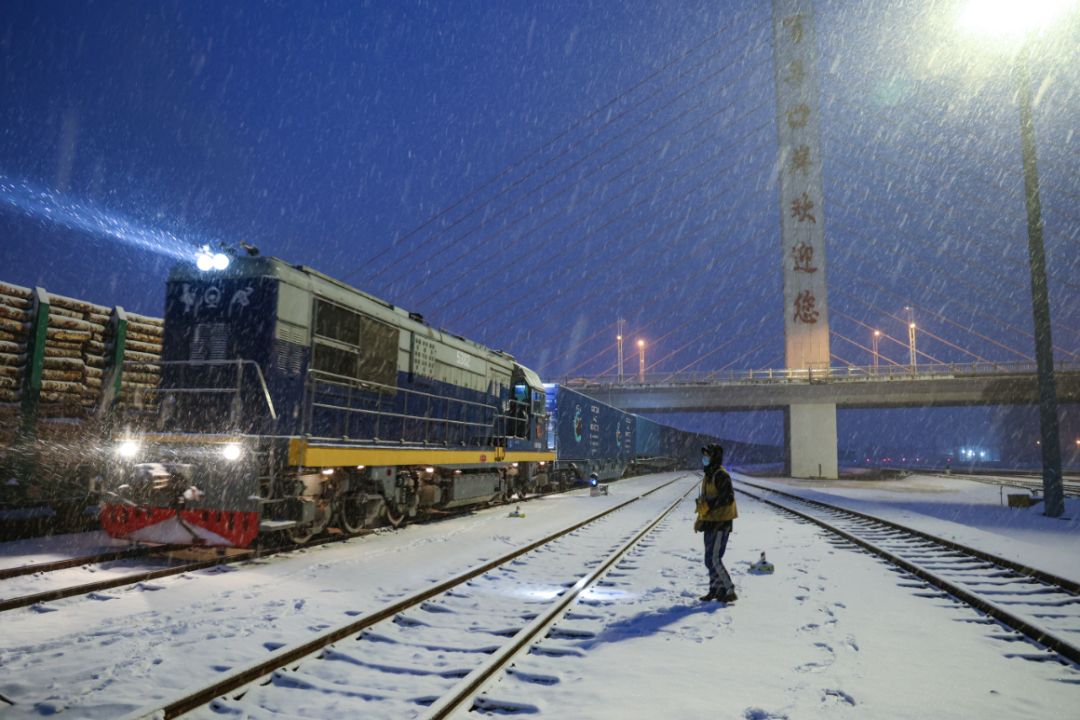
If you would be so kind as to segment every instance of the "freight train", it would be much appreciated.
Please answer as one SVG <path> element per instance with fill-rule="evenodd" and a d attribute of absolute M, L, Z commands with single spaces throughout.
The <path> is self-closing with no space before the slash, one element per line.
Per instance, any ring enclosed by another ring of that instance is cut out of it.
<path fill-rule="evenodd" d="M 104 387 L 117 390 L 101 400 L 109 436 L 95 490 L 101 493 L 101 525 L 114 537 L 140 541 L 247 547 L 259 536 L 282 534 L 299 544 L 330 527 L 352 532 L 543 491 L 566 488 L 595 472 L 602 481 L 694 462 L 701 446 L 717 439 L 681 431 L 609 407 L 568 388 L 542 384 L 537 374 L 508 355 L 428 325 L 423 318 L 305 267 L 255 255 L 219 262 L 184 263 L 170 271 L 159 358 L 115 354 L 115 363 L 103 369 Z"/>

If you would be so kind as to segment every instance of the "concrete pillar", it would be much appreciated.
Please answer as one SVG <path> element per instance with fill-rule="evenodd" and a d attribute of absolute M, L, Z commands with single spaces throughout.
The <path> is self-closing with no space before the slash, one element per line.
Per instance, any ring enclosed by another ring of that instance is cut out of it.
<path fill-rule="evenodd" d="M 827 368 L 831 365 L 825 251 L 822 165 L 819 123 L 819 105 L 815 24 L 813 0 L 773 0 L 774 50 L 777 103 L 778 171 L 781 218 L 783 281 L 783 299 L 785 310 L 786 368 L 798 370 Z"/>
<path fill-rule="evenodd" d="M 838 478 L 838 460 L 836 414 L 836 404 L 802 404 L 788 406 L 784 412 L 785 448 L 785 470 L 787 475 L 797 478 Z"/>

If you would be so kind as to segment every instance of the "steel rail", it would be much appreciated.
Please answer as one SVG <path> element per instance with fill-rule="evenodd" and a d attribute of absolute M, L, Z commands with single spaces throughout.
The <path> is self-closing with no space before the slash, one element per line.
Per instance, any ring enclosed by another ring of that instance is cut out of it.
<path fill-rule="evenodd" d="M 1048 572 L 1029 567 L 1011 560 L 893 522 L 872 515 L 787 493 L 763 486 L 737 479 L 736 481 L 754 488 L 833 511 L 837 511 L 887 526 L 892 528 L 944 546 L 1006 568 L 1041 581 L 1056 585 L 1072 593 L 1080 594 L 1080 583 Z"/>
<path fill-rule="evenodd" d="M 31 574 L 51 572 L 62 569 L 85 565 L 143 556 L 158 553 L 165 553 L 178 550 L 186 549 L 191 546 L 176 544 L 168 544 L 157 546 L 145 546 L 114 551 L 88 556 L 82 556 L 68 559 L 0 569 L 0 580 L 8 579 Z"/>
<path fill-rule="evenodd" d="M 250 662 L 221 677 L 181 693 L 156 705 L 146 707 L 124 716 L 119 720 L 169 720 L 206 704 L 221 696 L 260 680 L 281 668 L 319 651 L 331 644 L 389 618 L 529 552 L 575 531 L 689 476 L 683 474 L 638 496 L 631 498 L 587 519 L 471 569 L 459 573 L 388 605 L 381 607 L 362 618 L 323 632 L 306 642 L 277 649 L 266 658 Z"/>
<path fill-rule="evenodd" d="M 370 534 L 373 530 L 363 529 L 354 533 L 347 533 L 309 541 L 301 544 L 279 545 L 255 549 L 248 552 L 151 571 L 130 574 L 115 578 L 7 599 L 0 598 L 0 612 L 29 606 L 38 603 L 62 599 L 184 573 L 191 572 L 233 562 L 238 562 L 345 541 Z M 52 571 L 86 564 L 149 554 L 192 549 L 201 546 L 185 545 L 163 545 L 146 552 L 126 551 L 15 568 L 0 571 L 0 580 L 38 572 Z M 452 512 L 438 517 L 437 520 L 449 519 L 474 512 L 477 507 L 467 506 L 460 512 Z M 555 491 L 546 493 L 538 493 L 519 500 L 520 502 L 568 491 Z"/>
<path fill-rule="evenodd" d="M 904 559 L 887 550 L 838 528 L 823 520 L 736 487 L 736 491 L 812 523 L 877 556 L 936 587 L 991 618 L 1017 631 L 1037 643 L 1080 665 L 1080 648 L 1065 641 L 1044 628 L 1021 618 L 995 603 L 965 589 L 914 563 Z M 1063 589 L 1076 593 L 1080 588 L 1080 584 L 979 551 L 875 517 L 792 495 L 749 483 L 743 483 L 758 489 L 841 513 L 848 514 L 902 531 L 949 548 L 971 554 L 978 558 L 1046 582 L 1051 578 Z"/>
<path fill-rule="evenodd" d="M 446 694 L 439 698 L 418 720 L 443 720 L 459 709 L 479 691 L 483 685 L 508 664 L 520 651 L 545 632 L 584 591 L 603 577 L 609 569 L 647 535 L 693 491 L 698 488 L 695 484 L 630 540 L 610 555 L 602 565 L 591 573 L 580 579 L 560 597 L 553 607 L 533 620 L 527 627 L 515 634 L 512 640 L 497 651 L 486 661 L 467 675 Z"/>

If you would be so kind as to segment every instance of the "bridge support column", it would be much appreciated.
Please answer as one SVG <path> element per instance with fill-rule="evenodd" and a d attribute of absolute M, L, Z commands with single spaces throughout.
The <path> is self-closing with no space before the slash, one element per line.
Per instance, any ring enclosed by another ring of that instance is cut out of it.
<path fill-rule="evenodd" d="M 784 411 L 785 457 L 785 474 L 797 478 L 838 478 L 838 448 L 835 404 L 801 404 L 788 406 Z"/>

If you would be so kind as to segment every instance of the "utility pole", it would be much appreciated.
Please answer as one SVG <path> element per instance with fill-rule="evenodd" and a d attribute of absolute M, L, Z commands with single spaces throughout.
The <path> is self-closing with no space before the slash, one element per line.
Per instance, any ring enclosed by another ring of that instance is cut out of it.
<path fill-rule="evenodd" d="M 1029 37 L 1018 53 L 1016 67 L 1019 96 L 1019 111 L 1029 243 L 1029 257 L 1031 274 L 1036 361 L 1037 368 L 1043 475 L 1045 516 L 1058 517 L 1065 511 L 1061 472 L 1062 468 L 1050 315 L 1038 176 L 1035 133 L 1034 129 L 1028 63 L 1029 47 L 1032 43 Z"/>
<path fill-rule="evenodd" d="M 618 380 L 621 385 L 624 379 L 623 370 L 624 354 L 623 347 L 624 329 L 625 319 L 619 318 L 617 322 L 617 328 Z"/>

